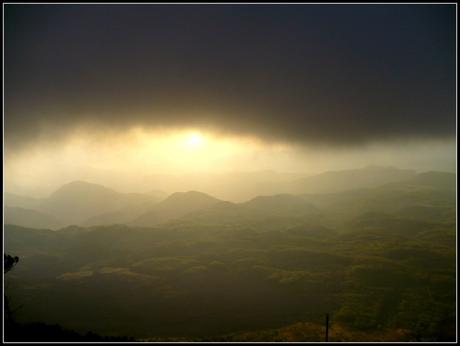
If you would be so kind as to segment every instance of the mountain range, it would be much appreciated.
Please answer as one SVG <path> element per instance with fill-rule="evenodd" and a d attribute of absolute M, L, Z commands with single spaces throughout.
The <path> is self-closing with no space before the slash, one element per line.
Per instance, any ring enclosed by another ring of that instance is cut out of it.
<path fill-rule="evenodd" d="M 295 323 L 302 321 L 315 324 L 315 331 L 291 331 L 301 340 L 317 340 L 326 311 L 333 316 L 333 330 L 363 333 L 362 340 L 381 341 L 382 333 L 395 340 L 426 340 L 453 339 L 455 335 L 456 267 L 456 174 L 440 172 L 425 172 L 390 181 L 383 179 L 376 186 L 363 179 L 363 186 L 354 181 L 352 190 L 339 184 L 329 192 L 280 193 L 256 196 L 244 202 L 225 201 L 198 191 L 175 192 L 161 200 L 153 194 L 122 194 L 102 186 L 81 182 L 67 184 L 43 200 L 11 199 L 37 209 L 6 206 L 4 232 L 5 252 L 20 257 L 20 262 L 8 275 L 11 303 L 20 321 L 26 323 L 37 321 L 87 333 L 88 328 L 103 335 L 133 336 L 146 340 L 158 340 L 173 336 L 192 340 L 203 337 L 220 340 L 241 340 L 241 330 L 250 332 L 254 340 L 275 330 L 284 333 Z M 323 175 L 319 180 L 331 179 L 348 184 L 351 174 L 346 172 L 347 177 L 338 179 L 339 173 Z M 338 341 L 356 340 L 355 336 L 339 336 Z M 369 333 L 378 330 L 380 335 Z"/>
<path fill-rule="evenodd" d="M 219 199 L 202 192 L 194 191 L 176 192 L 168 196 L 157 191 L 153 193 L 121 193 L 101 185 L 80 181 L 75 181 L 62 186 L 46 198 L 38 199 L 5 193 L 5 222 L 26 227 L 57 229 L 71 224 L 86 226 L 120 224 L 148 227 L 167 222 L 194 219 L 206 220 L 217 224 L 226 221 L 237 222 L 284 218 L 294 222 L 300 218 L 320 219 L 326 223 L 333 224 L 358 215 L 370 206 L 380 212 L 388 211 L 415 214 L 442 216 L 453 211 L 444 207 L 444 202 L 455 196 L 456 174 L 443 172 L 428 172 L 417 174 L 413 171 L 371 166 L 362 169 L 328 172 L 302 179 L 295 179 L 281 189 L 290 192 L 261 196 L 255 196 L 245 202 L 236 203 Z M 402 192 L 406 200 L 400 201 Z M 427 198 L 431 203 L 424 203 Z M 346 215 L 345 219 L 339 215 Z"/>

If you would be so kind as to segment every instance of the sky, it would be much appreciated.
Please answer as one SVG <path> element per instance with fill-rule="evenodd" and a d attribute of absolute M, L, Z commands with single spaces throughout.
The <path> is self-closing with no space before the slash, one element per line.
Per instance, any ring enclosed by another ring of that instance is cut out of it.
<path fill-rule="evenodd" d="M 4 8 L 4 86 L 4 170 L 7 188 L 36 190 L 40 184 L 50 186 L 83 176 L 91 180 L 92 171 L 107 172 L 133 177 L 137 174 L 206 171 L 268 170 L 313 172 L 373 164 L 393 165 L 422 170 L 455 170 L 456 120 L 456 5 L 107 5 L 24 5 L 6 4 Z"/>

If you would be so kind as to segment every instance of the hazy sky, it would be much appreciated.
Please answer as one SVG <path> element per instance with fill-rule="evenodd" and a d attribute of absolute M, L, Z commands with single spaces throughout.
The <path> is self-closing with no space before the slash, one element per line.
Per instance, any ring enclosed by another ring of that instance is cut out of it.
<path fill-rule="evenodd" d="M 178 172 L 193 170 L 220 171 L 270 169 L 281 171 L 310 171 L 379 163 L 424 169 L 454 169 L 456 125 L 455 92 L 456 60 L 455 5 L 10 5 L 5 5 L 5 172 L 13 187 L 27 181 L 21 175 L 28 174 L 28 184 L 43 175 L 54 181 L 69 179 L 92 169 L 123 171 Z"/>

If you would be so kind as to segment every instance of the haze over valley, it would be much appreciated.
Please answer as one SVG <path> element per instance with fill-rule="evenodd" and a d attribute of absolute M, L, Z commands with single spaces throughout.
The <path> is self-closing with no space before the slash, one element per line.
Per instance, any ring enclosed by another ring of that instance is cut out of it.
<path fill-rule="evenodd" d="M 298 175 L 280 174 L 272 172 L 239 173 L 213 176 L 214 181 L 206 183 L 212 175 L 207 173 L 203 178 L 197 175 L 177 181 L 178 187 L 191 189 L 170 194 L 156 189 L 146 193 L 121 193 L 104 186 L 82 181 L 76 181 L 65 184 L 45 198 L 33 198 L 9 193 L 5 193 L 5 223 L 28 227 L 56 229 L 71 225 L 91 226 L 96 225 L 124 224 L 150 226 L 183 216 L 196 211 L 209 208 L 217 205 L 246 206 L 258 200 L 272 196 L 295 198 L 299 196 L 314 198 L 317 194 L 336 195 L 342 193 L 351 193 L 354 189 L 361 193 L 372 193 L 375 188 L 392 187 L 391 183 L 416 184 L 420 180 L 423 187 L 423 177 L 433 177 L 435 183 L 444 180 L 446 185 L 451 188 L 455 185 L 455 175 L 444 172 L 427 172 L 417 174 L 415 170 L 404 170 L 388 167 L 369 166 L 361 169 L 325 172 L 321 174 L 302 177 Z M 223 185 L 228 193 L 219 191 L 219 199 L 211 195 Z M 160 187 L 165 179 L 163 175 L 154 187 Z M 235 191 L 240 191 L 243 190 L 235 201 Z M 219 184 L 215 182 L 219 178 L 223 180 Z M 248 199 L 240 201 L 244 195 Z M 176 178 L 171 175 L 170 180 Z M 432 183 L 427 181 L 428 187 Z"/>

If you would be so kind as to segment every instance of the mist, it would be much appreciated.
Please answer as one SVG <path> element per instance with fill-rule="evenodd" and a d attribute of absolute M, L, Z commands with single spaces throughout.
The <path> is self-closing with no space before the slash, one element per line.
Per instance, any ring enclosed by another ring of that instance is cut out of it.
<path fill-rule="evenodd" d="M 5 154 L 5 184 L 8 192 L 37 197 L 45 197 L 62 185 L 75 180 L 82 180 L 107 186 L 123 192 L 139 192 L 144 193 L 154 190 L 163 190 L 168 193 L 197 189 L 207 193 L 216 193 L 211 185 L 223 185 L 218 197 L 232 199 L 230 194 L 235 188 L 243 191 L 246 186 L 243 175 L 229 186 L 226 180 L 230 174 L 236 176 L 241 173 L 260 173 L 266 171 L 280 174 L 274 180 L 287 180 L 333 170 L 341 170 L 374 166 L 389 166 L 420 171 L 455 171 L 455 140 L 401 140 L 390 143 L 377 143 L 349 148 L 298 145 L 286 141 L 282 142 L 269 141 L 253 136 L 228 136 L 191 128 L 170 130 L 166 129 L 148 130 L 141 128 L 128 129 L 124 132 L 105 132 L 92 128 L 76 131 L 64 139 L 55 141 L 48 139 L 36 142 L 35 146 L 29 149 Z M 253 195 L 242 192 L 248 198 L 265 192 L 254 190 Z M 199 175 L 204 181 L 198 184 Z M 176 184 L 171 180 L 176 177 Z"/>

